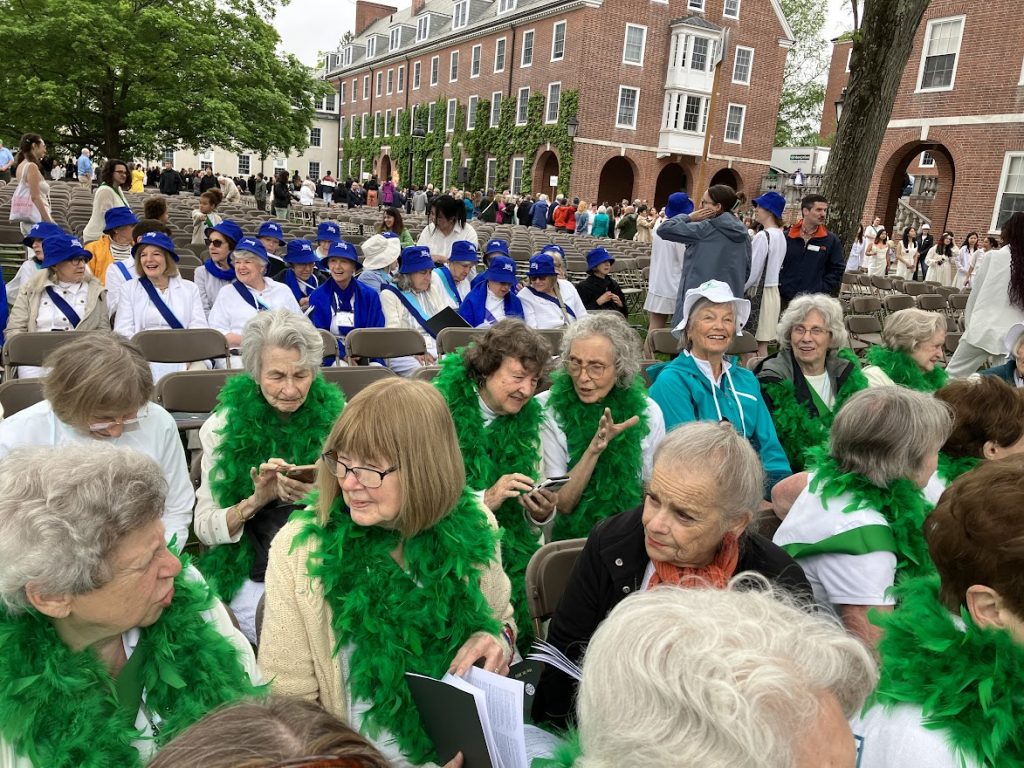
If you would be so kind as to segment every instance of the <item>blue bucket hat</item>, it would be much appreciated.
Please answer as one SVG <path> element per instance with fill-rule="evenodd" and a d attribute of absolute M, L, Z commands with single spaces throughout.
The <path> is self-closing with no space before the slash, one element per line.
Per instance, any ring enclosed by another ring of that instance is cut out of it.
<path fill-rule="evenodd" d="M 125 206 L 121 206 L 108 209 L 105 213 L 104 218 L 104 232 L 108 232 L 114 229 L 124 226 L 134 226 L 139 220 L 129 207 Z"/>
<path fill-rule="evenodd" d="M 324 221 L 318 225 L 316 237 L 317 241 L 328 241 L 335 243 L 341 241 L 340 227 L 336 222 L 330 221 Z"/>
<path fill-rule="evenodd" d="M 230 220 L 224 220 L 219 223 L 205 230 L 206 237 L 209 237 L 209 232 L 214 231 L 220 233 L 230 240 L 233 250 L 241 240 L 245 237 L 243 229 L 237 224 Z"/>
<path fill-rule="evenodd" d="M 776 217 L 782 219 L 786 204 L 785 198 L 780 194 L 773 191 L 769 191 L 754 199 L 753 203 L 759 207 L 766 209 Z"/>
<path fill-rule="evenodd" d="M 283 231 L 280 225 L 275 221 L 267 221 L 262 224 L 259 229 L 257 235 L 258 238 L 268 237 L 276 239 L 281 245 L 285 245 L 286 242 L 283 235 Z"/>
<path fill-rule="evenodd" d="M 255 238 L 251 237 L 243 237 L 236 245 L 234 250 L 236 255 L 241 252 L 250 253 L 258 257 L 265 262 L 269 262 L 269 256 L 262 242 Z"/>
<path fill-rule="evenodd" d="M 131 252 L 134 257 L 140 249 L 147 245 L 151 245 L 159 247 L 166 251 L 173 258 L 174 262 L 179 262 L 180 258 L 176 251 L 172 238 L 162 232 L 156 231 L 151 231 L 142 235 L 136 243 L 132 247 Z"/>
<path fill-rule="evenodd" d="M 533 256 L 529 259 L 529 269 L 528 274 L 530 278 L 539 277 L 553 276 L 557 274 L 555 267 L 553 258 L 549 255 L 545 253 L 540 253 Z"/>
<path fill-rule="evenodd" d="M 343 240 L 338 240 L 330 245 L 327 256 L 321 260 L 321 266 L 326 267 L 330 259 L 337 258 L 346 259 L 353 262 L 358 266 L 362 266 L 358 253 L 353 245 Z"/>
<path fill-rule="evenodd" d="M 429 247 L 416 245 L 407 247 L 402 250 L 399 271 L 402 274 L 410 274 L 427 270 L 433 269 L 434 264 Z"/>
<path fill-rule="evenodd" d="M 43 240 L 43 250 L 44 256 L 42 267 L 47 268 L 66 261 L 82 258 L 86 263 L 91 260 L 92 254 L 84 248 L 78 238 L 62 233 L 62 234 L 49 237 Z"/>
<path fill-rule="evenodd" d="M 509 256 L 509 246 L 506 240 L 496 238 L 490 240 L 486 243 L 485 250 L 485 255 L 500 254 L 505 256 Z"/>
<path fill-rule="evenodd" d="M 309 240 L 303 239 L 294 239 L 287 243 L 286 253 L 284 257 L 284 261 L 289 264 L 301 264 L 314 263 L 317 261 L 312 244 Z"/>
<path fill-rule="evenodd" d="M 49 237 L 57 236 L 65 234 L 64 230 L 58 225 L 52 222 L 38 222 L 33 225 L 28 233 L 24 238 L 22 242 L 26 247 L 31 247 L 34 240 L 43 240 Z"/>
<path fill-rule="evenodd" d="M 614 263 L 615 259 L 604 247 L 597 247 L 588 252 L 587 257 L 587 272 L 592 271 L 599 265 L 607 261 Z"/>
<path fill-rule="evenodd" d="M 503 256 L 495 256 L 491 261 L 489 267 L 483 274 L 484 280 L 512 284 L 516 284 L 516 271 L 515 262 L 510 258 Z"/>
<path fill-rule="evenodd" d="M 676 192 L 669 196 L 665 210 L 666 218 L 672 218 L 681 214 L 689 214 L 693 212 L 694 208 L 694 204 L 686 192 Z"/>
<path fill-rule="evenodd" d="M 565 254 L 564 249 L 560 246 L 554 243 L 550 243 L 541 248 L 541 253 L 556 253 L 563 259 L 565 258 Z"/>
<path fill-rule="evenodd" d="M 452 246 L 449 261 L 479 263 L 479 252 L 476 244 L 469 241 L 456 241 Z"/>

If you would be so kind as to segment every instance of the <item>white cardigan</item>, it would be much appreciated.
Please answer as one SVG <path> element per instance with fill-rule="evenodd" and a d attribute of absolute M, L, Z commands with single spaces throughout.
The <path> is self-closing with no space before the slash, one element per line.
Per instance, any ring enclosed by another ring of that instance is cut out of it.
<path fill-rule="evenodd" d="M 1010 280 L 1010 252 L 1008 246 L 989 252 L 972 275 L 972 289 L 965 311 L 966 329 L 962 341 L 994 355 L 1003 355 L 1007 352 L 1004 345 L 1006 333 L 1013 324 L 1024 321 L 1024 311 L 1010 304 L 1007 293 Z"/>

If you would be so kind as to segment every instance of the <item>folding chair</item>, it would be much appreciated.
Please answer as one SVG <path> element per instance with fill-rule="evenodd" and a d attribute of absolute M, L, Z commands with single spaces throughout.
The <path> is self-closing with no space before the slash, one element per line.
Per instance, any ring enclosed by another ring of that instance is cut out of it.
<path fill-rule="evenodd" d="M 147 361 L 162 363 L 188 363 L 211 359 L 226 359 L 230 354 L 225 335 L 218 331 L 207 327 L 194 329 L 168 329 L 141 331 L 133 336 L 132 341 L 138 345 Z"/>
<path fill-rule="evenodd" d="M 927 293 L 916 297 L 918 308 L 927 311 L 941 312 L 945 313 L 948 307 L 948 303 L 947 298 L 939 294 Z"/>
<path fill-rule="evenodd" d="M 734 336 L 730 344 L 728 352 L 729 355 L 739 356 L 756 352 L 758 348 L 758 344 L 754 335 L 742 330 L 740 335 Z"/>
<path fill-rule="evenodd" d="M 21 333 L 8 337 L 3 347 L 2 356 L 5 373 L 5 379 L 12 379 L 16 366 L 42 366 L 44 360 L 51 352 L 67 343 L 72 343 L 79 338 L 77 330 L 67 332 L 29 332 Z"/>
<path fill-rule="evenodd" d="M 574 566 L 586 542 L 585 538 L 552 542 L 544 545 L 534 553 L 529 562 L 525 573 L 526 595 L 529 612 L 534 624 L 534 631 L 537 638 L 544 638 L 543 622 L 553 616 L 567 584 Z"/>
<path fill-rule="evenodd" d="M 156 401 L 170 412 L 209 414 L 215 408 L 220 390 L 228 377 L 241 372 L 236 369 L 218 369 L 213 370 L 173 372 L 162 377 L 157 386 Z"/>
<path fill-rule="evenodd" d="M 392 370 L 378 365 L 372 366 L 347 366 L 323 368 L 321 372 L 325 380 L 337 386 L 345 396 L 346 400 L 350 400 L 369 385 L 379 380 L 397 376 Z"/>
<path fill-rule="evenodd" d="M 913 297 L 905 294 L 898 294 L 885 297 L 884 304 L 887 313 L 890 314 L 904 309 L 913 308 L 917 305 Z"/>
<path fill-rule="evenodd" d="M 866 346 L 872 344 L 882 344 L 881 333 L 882 328 L 879 319 L 873 315 L 856 315 L 848 315 L 845 320 L 846 327 L 853 339 L 860 342 Z"/>
<path fill-rule="evenodd" d="M 963 335 L 961 332 L 947 332 L 944 343 L 944 348 L 948 356 L 952 356 L 955 352 Z"/>
<path fill-rule="evenodd" d="M 440 373 L 441 367 L 437 365 L 433 365 L 429 366 L 424 366 L 419 369 L 413 374 L 412 378 L 418 380 L 430 382 Z"/>
<path fill-rule="evenodd" d="M 453 352 L 457 349 L 466 346 L 471 342 L 482 340 L 488 329 L 475 328 L 447 327 L 441 330 L 436 339 L 439 356 Z"/>
<path fill-rule="evenodd" d="M 369 359 L 376 358 L 388 359 L 397 357 L 426 354 L 425 342 L 420 333 L 410 329 L 384 328 L 356 328 L 346 335 L 346 350 L 350 356 Z"/>
<path fill-rule="evenodd" d="M 28 378 L 24 379 L 13 379 L 0 384 L 0 416 L 6 418 L 43 400 L 42 380 L 38 378 Z"/>
<path fill-rule="evenodd" d="M 906 281 L 904 287 L 905 294 L 915 297 L 932 292 L 933 287 L 924 283 L 912 281 Z"/>
<path fill-rule="evenodd" d="M 648 332 L 648 344 L 651 350 L 656 353 L 669 355 L 672 358 L 678 357 L 680 350 L 680 340 L 673 336 L 670 328 L 660 328 Z"/>

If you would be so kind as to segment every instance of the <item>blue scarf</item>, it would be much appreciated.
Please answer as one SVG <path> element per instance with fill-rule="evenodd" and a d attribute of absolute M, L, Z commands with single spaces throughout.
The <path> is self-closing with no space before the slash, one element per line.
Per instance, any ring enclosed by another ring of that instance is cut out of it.
<path fill-rule="evenodd" d="M 303 298 L 308 298 L 309 294 L 318 287 L 319 283 L 314 272 L 310 277 L 310 281 L 300 281 L 292 269 L 287 269 L 284 273 L 284 278 L 283 282 L 291 289 L 297 301 Z"/>
<path fill-rule="evenodd" d="M 211 258 L 207 258 L 204 262 L 204 266 L 209 274 L 217 279 L 227 282 L 231 281 L 235 279 L 235 273 L 232 265 L 228 270 L 224 270 L 218 267 Z"/>
<path fill-rule="evenodd" d="M 486 304 L 488 291 L 486 280 L 473 287 L 459 308 L 459 314 L 474 327 L 480 326 L 487 318 Z M 524 313 L 521 302 L 511 290 L 504 298 L 504 309 L 506 317 L 517 317 L 524 320 Z"/>

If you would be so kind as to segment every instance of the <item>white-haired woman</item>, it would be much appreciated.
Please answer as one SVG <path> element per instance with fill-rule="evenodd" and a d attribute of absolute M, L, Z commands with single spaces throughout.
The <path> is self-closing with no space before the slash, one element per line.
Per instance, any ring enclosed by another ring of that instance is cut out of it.
<path fill-rule="evenodd" d="M 574 286 L 566 280 L 559 279 L 553 255 L 540 253 L 529 258 L 528 285 L 517 294 L 523 308 L 526 323 L 530 328 L 541 329 L 562 328 L 586 315 L 587 311 Z"/>
<path fill-rule="evenodd" d="M 548 640 L 575 662 L 579 660 L 597 628 L 613 608 L 631 594 L 663 584 L 687 588 L 707 586 L 723 589 L 735 574 L 750 570 L 809 600 L 812 588 L 793 559 L 770 541 L 747 528 L 757 515 L 763 488 L 763 472 L 755 450 L 728 425 L 696 421 L 673 430 L 658 447 L 644 503 L 601 522 L 590 535 L 549 627 Z M 541 679 L 534 705 L 534 717 L 562 724 L 571 713 L 575 685 L 568 676 L 549 668 Z"/>
<path fill-rule="evenodd" d="M 779 439 L 795 472 L 804 469 L 806 449 L 820 446 L 827 441 L 829 428 L 835 415 L 850 396 L 869 386 L 856 356 L 848 347 L 848 335 L 843 324 L 842 308 L 837 299 L 821 294 L 803 294 L 793 300 L 781 317 L 778 328 L 780 351 L 759 364 L 755 372 Z"/>
<path fill-rule="evenodd" d="M 264 577 L 271 540 L 312 487 L 312 476 L 288 474 L 296 468 L 316 463 L 323 442 L 344 405 L 344 397 L 335 385 L 327 383 L 318 372 L 324 353 L 321 335 L 304 317 L 281 309 L 258 314 L 244 326 L 241 359 L 245 372 L 229 378 L 219 394 L 217 408 L 200 430 L 202 452 L 200 485 L 196 493 L 195 530 L 201 542 L 211 547 L 198 564 L 216 594 L 230 604 L 244 634 L 255 646 L 257 638 L 256 608 L 264 592 Z"/>
<path fill-rule="evenodd" d="M 395 277 L 393 284 L 381 287 L 380 302 L 385 319 L 385 327 L 412 330 L 420 334 L 424 341 L 425 354 L 421 356 L 404 356 L 391 359 L 388 364 L 397 373 L 404 376 L 410 376 L 425 365 L 433 365 L 437 358 L 437 345 L 434 333 L 428 327 L 429 319 L 450 305 L 451 300 L 441 283 L 432 281 L 434 264 L 429 247 L 417 245 L 403 249 L 399 272 Z"/>
<path fill-rule="evenodd" d="M 650 478 L 654 451 L 666 431 L 660 406 L 649 398 L 640 371 L 640 339 L 623 317 L 606 313 L 591 313 L 567 327 L 562 340 L 561 369 L 552 374 L 552 388 L 536 397 L 546 410 L 541 435 L 546 477 L 570 476 L 570 481 L 558 492 L 558 516 L 553 533 L 555 540 L 586 536 L 597 521 L 640 502 L 644 482 Z"/>
<path fill-rule="evenodd" d="M 870 347 L 865 356 L 864 374 L 870 386 L 899 386 L 923 392 L 932 392 L 945 385 L 949 377 L 945 370 L 937 365 L 945 359 L 944 348 L 946 332 L 946 322 L 944 314 L 909 308 L 890 314 L 882 331 L 882 344 Z"/>
<path fill-rule="evenodd" d="M 807 488 L 799 495 L 773 539 L 801 563 L 820 603 L 831 607 L 850 631 L 872 644 L 878 639 L 877 629 L 867 619 L 869 609 L 888 610 L 895 602 L 889 588 L 905 578 L 934 572 L 922 534 L 922 523 L 943 489 L 940 483 L 930 482 L 937 468 L 939 450 L 947 440 L 953 423 L 949 406 L 926 394 L 898 387 L 880 387 L 864 390 L 851 397 L 832 424 L 828 449 L 817 452 Z"/>
<path fill-rule="evenodd" d="M 0 764 L 14 768 L 52 768 L 58 766 L 141 766 L 157 748 L 209 712 L 234 700 L 259 694 L 260 677 L 251 649 L 202 579 L 167 548 L 161 516 L 168 487 L 157 462 L 135 451 L 115 446 L 99 452 L 90 445 L 22 448 L 0 460 Z"/>

